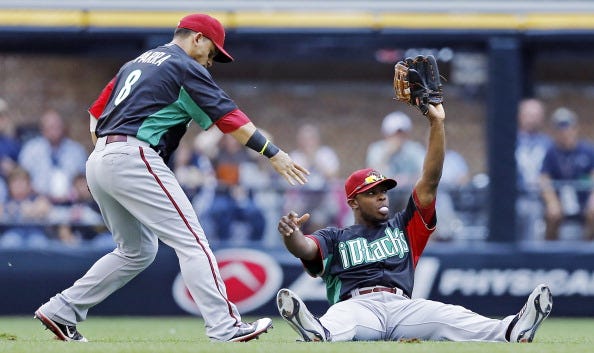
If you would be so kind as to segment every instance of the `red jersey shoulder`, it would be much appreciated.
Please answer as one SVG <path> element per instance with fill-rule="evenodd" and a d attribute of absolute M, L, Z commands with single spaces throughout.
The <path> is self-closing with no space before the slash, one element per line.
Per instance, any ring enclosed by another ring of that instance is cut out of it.
<path fill-rule="evenodd" d="M 95 119 L 99 119 L 105 108 L 113 90 L 115 83 L 115 76 L 103 89 L 97 99 L 93 102 L 88 111 Z"/>

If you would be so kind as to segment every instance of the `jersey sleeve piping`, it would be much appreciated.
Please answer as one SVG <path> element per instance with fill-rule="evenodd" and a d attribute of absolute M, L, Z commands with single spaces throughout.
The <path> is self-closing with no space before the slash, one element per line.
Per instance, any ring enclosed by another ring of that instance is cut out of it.
<path fill-rule="evenodd" d="M 302 264 L 304 268 L 309 275 L 313 277 L 319 277 L 324 273 L 325 269 L 323 258 L 322 249 L 319 243 L 319 241 L 315 236 L 309 235 L 304 235 L 308 238 L 312 240 L 316 243 L 318 250 L 318 254 L 314 260 L 307 260 L 301 259 Z"/>

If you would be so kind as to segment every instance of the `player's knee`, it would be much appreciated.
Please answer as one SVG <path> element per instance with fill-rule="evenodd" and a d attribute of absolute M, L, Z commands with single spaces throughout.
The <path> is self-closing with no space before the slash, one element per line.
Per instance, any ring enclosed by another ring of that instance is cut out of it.
<path fill-rule="evenodd" d="M 140 251 L 136 259 L 137 262 L 145 267 L 147 267 L 153 262 L 156 257 L 158 250 L 158 242 L 153 242 L 149 243 L 146 243 L 141 246 Z"/>
<path fill-rule="evenodd" d="M 156 256 L 156 251 L 152 248 L 142 247 L 131 251 L 127 251 L 120 249 L 116 249 L 113 254 L 119 257 L 124 258 L 127 265 L 139 271 L 143 270 L 151 264 L 154 260 Z"/>

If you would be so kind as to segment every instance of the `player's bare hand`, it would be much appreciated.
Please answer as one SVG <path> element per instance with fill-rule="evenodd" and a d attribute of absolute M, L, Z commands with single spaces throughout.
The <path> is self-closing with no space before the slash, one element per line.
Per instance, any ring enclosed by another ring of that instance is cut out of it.
<path fill-rule="evenodd" d="M 300 226 L 307 222 L 310 217 L 309 212 L 299 217 L 297 213 L 291 211 L 290 213 L 282 217 L 281 218 L 278 225 L 278 230 L 281 235 L 288 237 L 294 234 L 295 232 L 300 231 Z"/>
<path fill-rule="evenodd" d="M 269 160 L 276 171 L 285 178 L 286 181 L 291 185 L 296 185 L 296 183 L 303 185 L 308 182 L 307 175 L 309 175 L 309 171 L 292 160 L 292 158 L 285 152 L 281 150 L 275 155 L 269 159 Z"/>
<path fill-rule="evenodd" d="M 429 104 L 429 110 L 426 116 L 430 121 L 443 121 L 445 118 L 445 112 L 442 104 L 438 104 L 434 105 L 435 104 Z"/>

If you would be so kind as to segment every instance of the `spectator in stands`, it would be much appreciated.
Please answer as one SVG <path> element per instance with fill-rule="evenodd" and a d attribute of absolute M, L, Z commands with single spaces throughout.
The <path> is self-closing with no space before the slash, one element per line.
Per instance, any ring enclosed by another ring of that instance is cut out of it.
<path fill-rule="evenodd" d="M 85 242 L 94 245 L 102 246 L 107 243 L 110 247 L 114 245 L 113 241 L 104 224 L 98 205 L 94 200 L 88 188 L 85 175 L 79 174 L 74 177 L 69 193 L 67 201 L 54 206 L 49 217 L 49 223 L 55 226 L 55 234 L 58 240 L 63 244 L 70 246 L 77 246 Z"/>
<path fill-rule="evenodd" d="M 284 194 L 280 191 L 287 189 L 282 177 L 268 166 L 266 160 L 259 158 L 259 154 L 255 151 L 251 150 L 246 150 L 254 162 L 242 164 L 240 172 L 240 184 L 252 191 L 252 198 L 254 203 L 259 206 L 265 220 L 265 231 L 259 246 L 272 247 L 280 245 L 279 239 L 276 232 L 277 221 L 283 211 Z M 261 128 L 261 133 L 269 140 L 274 143 L 273 136 L 267 131 Z"/>
<path fill-rule="evenodd" d="M 0 177 L 0 213 L 5 202 L 7 201 L 8 197 L 8 188 L 7 183 L 4 177 Z"/>
<path fill-rule="evenodd" d="M 6 179 L 11 170 L 17 166 L 19 153 L 22 145 L 16 135 L 15 126 L 8 105 L 5 100 L 0 98 L 0 176 Z"/>
<path fill-rule="evenodd" d="M 517 123 L 518 125 L 517 140 L 515 152 L 518 179 L 517 183 L 518 191 L 518 197 L 516 206 L 517 218 L 517 237 L 524 240 L 535 240 L 541 238 L 542 232 L 538 229 L 543 217 L 543 206 L 541 198 L 539 181 L 542 162 L 547 151 L 553 143 L 549 135 L 544 132 L 545 112 L 544 104 L 540 100 L 533 98 L 528 98 L 521 101 L 518 107 Z"/>
<path fill-rule="evenodd" d="M 583 226 L 583 237 L 588 240 L 594 240 L 594 145 L 587 141 L 579 139 L 578 116 L 572 111 L 564 107 L 556 110 L 552 115 L 554 144 L 548 149 L 542 164 L 541 181 L 542 195 L 544 200 L 546 228 L 545 240 L 559 240 L 559 232 L 562 222 L 568 220 L 579 220 Z"/>
<path fill-rule="evenodd" d="M 435 240 L 451 240 L 456 237 L 456 233 L 463 225 L 463 221 L 457 212 L 452 193 L 456 192 L 461 188 L 467 185 L 470 180 L 469 168 L 467 163 L 463 156 L 458 152 L 452 149 L 447 149 L 445 155 L 441 179 L 436 200 L 436 212 L 441 221 L 441 226 L 436 229 Z"/>
<path fill-rule="evenodd" d="M 425 154 L 425 149 L 422 144 L 411 139 L 412 123 L 410 117 L 404 113 L 399 111 L 395 111 L 385 116 L 382 123 L 381 128 L 383 139 L 370 144 L 367 151 L 366 162 L 366 166 L 373 169 L 384 171 L 385 175 L 398 181 L 399 191 L 395 191 L 390 194 L 391 198 L 390 203 L 392 210 L 404 208 L 415 182 L 419 178 Z"/>
<path fill-rule="evenodd" d="M 260 241 L 264 234 L 266 224 L 263 213 L 259 206 L 254 202 L 253 191 L 243 184 L 241 176 L 242 170 L 255 162 L 247 150 L 230 135 L 225 134 L 220 137 L 217 153 L 212 162 L 217 180 L 216 189 L 212 203 L 204 213 L 203 223 L 206 233 L 216 234 L 219 240 L 226 241 L 230 240 L 239 241 L 242 237 L 242 230 L 246 233 L 248 241 Z"/>
<path fill-rule="evenodd" d="M 2 208 L 1 220 L 3 233 L 0 239 L 0 247 L 45 247 L 49 242 L 46 230 L 48 219 L 52 206 L 48 198 L 35 192 L 32 186 L 30 175 L 27 171 L 19 167 L 15 167 L 8 176 L 8 188 L 9 194 L 8 199 Z"/>
<path fill-rule="evenodd" d="M 469 167 L 464 157 L 457 151 L 449 148 L 446 152 L 444 160 L 444 166 L 441 177 L 440 186 L 444 183 L 448 187 L 458 187 L 466 185 L 470 179 Z"/>
<path fill-rule="evenodd" d="M 201 132 L 196 135 L 192 144 L 189 148 L 191 148 L 191 155 L 189 164 L 185 167 L 181 166 L 177 172 L 181 172 L 181 174 L 189 174 L 200 173 L 194 185 L 194 195 L 190 199 L 193 206 L 200 219 L 203 219 L 206 211 L 211 207 L 217 185 L 217 180 L 214 168 L 211 161 L 215 157 L 218 150 L 217 144 L 223 134 L 218 129 L 210 129 Z M 198 167 L 198 171 L 194 170 Z M 184 186 L 189 188 L 189 185 Z"/>
<path fill-rule="evenodd" d="M 191 144 L 182 142 L 179 146 L 174 155 L 174 162 L 173 171 L 189 199 L 192 200 L 195 196 L 199 194 L 203 187 L 207 184 L 216 185 L 216 179 L 212 165 L 209 158 L 196 149 Z"/>
<path fill-rule="evenodd" d="M 311 124 L 302 124 L 296 134 L 296 149 L 289 153 L 294 161 L 308 169 L 310 172 L 308 184 L 298 189 L 288 189 L 285 200 L 285 210 L 292 210 L 298 213 L 309 212 L 313 215 L 305 226 L 304 232 L 312 231 L 329 224 L 340 226 L 343 214 L 341 206 L 345 201 L 343 198 L 342 183 L 338 178 L 340 163 L 337 153 L 329 146 L 322 144 L 321 132 L 318 126 Z"/>
<path fill-rule="evenodd" d="M 19 164 L 29 172 L 35 191 L 51 198 L 53 202 L 59 203 L 67 200 L 69 189 L 73 179 L 77 175 L 85 172 L 85 165 L 87 157 L 87 152 L 81 144 L 67 137 L 67 131 L 62 117 L 56 110 L 48 109 L 41 115 L 39 126 L 41 135 L 25 142 L 19 155 Z"/>

